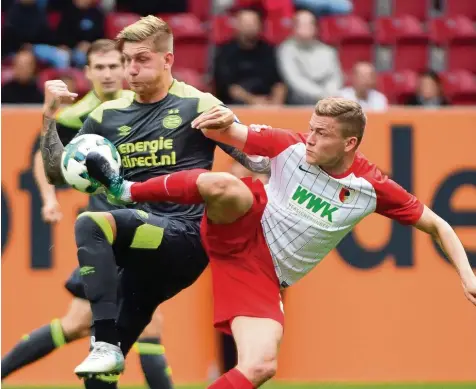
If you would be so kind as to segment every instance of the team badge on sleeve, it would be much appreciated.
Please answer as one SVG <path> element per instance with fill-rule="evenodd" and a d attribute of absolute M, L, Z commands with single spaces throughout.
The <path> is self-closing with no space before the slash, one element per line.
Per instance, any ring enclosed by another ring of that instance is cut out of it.
<path fill-rule="evenodd" d="M 355 195 L 355 190 L 344 187 L 340 189 L 339 196 L 339 200 L 343 203 L 351 203 Z"/>

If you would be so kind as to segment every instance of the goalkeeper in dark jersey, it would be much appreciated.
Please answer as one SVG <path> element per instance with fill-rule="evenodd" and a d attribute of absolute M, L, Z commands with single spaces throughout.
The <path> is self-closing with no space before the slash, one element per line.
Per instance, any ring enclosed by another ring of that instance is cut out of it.
<path fill-rule="evenodd" d="M 91 303 L 95 333 L 90 354 L 74 371 L 81 377 L 105 379 L 124 370 L 124 357 L 149 321 L 156 307 L 192 284 L 204 270 L 208 261 L 200 241 L 199 224 L 203 211 L 203 205 L 177 205 L 169 203 L 150 203 L 141 210 L 124 209 L 107 212 L 85 212 L 76 221 L 76 239 L 80 266 L 84 269 L 83 280 L 86 287 L 86 296 Z M 112 141 L 121 155 L 124 176 L 129 180 L 142 181 L 152 177 L 193 168 L 211 169 L 216 143 L 207 138 L 199 131 L 191 130 L 191 122 L 201 113 L 222 103 L 213 96 L 173 79 L 171 70 L 174 58 L 172 33 L 168 25 L 159 18 L 149 16 L 125 28 L 118 36 L 118 43 L 124 55 L 127 81 L 136 94 L 135 98 L 127 97 L 102 104 L 89 115 L 79 134 L 99 134 Z M 50 182 L 56 185 L 64 183 L 60 167 L 63 146 L 58 136 L 54 114 L 61 100 L 74 97 L 60 81 L 53 81 L 46 84 L 43 135 L 41 146 L 45 170 Z M 226 148 L 227 152 L 255 172 L 267 169 L 267 161 L 253 162 L 238 150 Z M 118 305 L 116 291 L 119 286 L 123 292 Z M 115 269 L 117 264 L 123 268 L 119 278 Z"/>
<path fill-rule="evenodd" d="M 89 335 L 91 323 L 91 311 L 89 302 L 86 297 L 78 267 L 66 282 L 66 288 L 73 296 L 69 309 L 65 315 L 25 336 L 2 360 L 2 380 L 17 370 L 47 355 L 61 346 Z M 69 143 L 79 131 L 90 112 L 106 101 L 124 97 L 132 97 L 134 93 L 128 90 L 123 90 L 124 68 L 122 55 L 115 46 L 114 41 L 103 39 L 93 42 L 87 54 L 88 64 L 85 71 L 94 88 L 77 102 L 59 111 L 56 117 L 58 134 L 63 144 Z M 167 365 L 160 337 L 162 318 L 158 309 L 154 314 L 150 323 L 143 332 L 133 349 L 139 353 L 141 364 L 147 383 L 151 389 L 171 389 L 170 369 Z M 54 187 L 47 182 L 44 171 L 40 151 L 34 157 L 34 174 L 43 200 L 42 215 L 45 222 L 54 223 L 60 220 L 61 214 Z M 124 207 L 119 207 L 109 204 L 104 195 L 90 196 L 88 211 L 106 211 Z"/>

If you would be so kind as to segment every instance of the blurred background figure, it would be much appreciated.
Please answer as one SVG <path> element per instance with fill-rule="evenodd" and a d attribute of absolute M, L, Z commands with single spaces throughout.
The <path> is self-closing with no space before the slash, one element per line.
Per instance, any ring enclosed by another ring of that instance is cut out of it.
<path fill-rule="evenodd" d="M 420 75 L 418 85 L 414 95 L 410 96 L 406 102 L 406 105 L 414 106 L 435 107 L 446 106 L 450 104 L 446 97 L 444 96 L 440 78 L 437 73 L 431 70 L 428 70 Z"/>
<path fill-rule="evenodd" d="M 29 103 L 43 103 L 43 94 L 38 87 L 36 76 L 37 62 L 31 50 L 23 49 L 16 54 L 13 60 L 12 79 L 2 86 L 2 103 L 10 103 L 14 104 Z"/>
<path fill-rule="evenodd" d="M 276 105 L 283 104 L 286 96 L 286 88 L 282 82 L 277 67 L 274 47 L 260 37 L 262 30 L 262 15 L 259 10 L 252 8 L 238 10 L 235 16 L 235 38 L 217 48 L 214 64 L 214 75 L 216 86 L 216 96 L 226 104 Z"/>
<path fill-rule="evenodd" d="M 314 104 L 320 99 L 330 96 L 335 95 L 342 85 L 342 75 L 339 58 L 335 49 L 323 43 L 316 38 L 317 30 L 316 18 L 311 12 L 302 10 L 296 13 L 294 20 L 294 29 L 293 36 L 282 43 L 278 50 L 278 62 L 280 71 L 289 91 L 288 101 L 292 104 Z"/>
<path fill-rule="evenodd" d="M 376 85 L 376 74 L 374 66 L 370 63 L 366 62 L 359 62 L 354 65 L 351 80 L 351 86 L 342 89 L 339 93 L 340 96 L 357 102 L 366 110 L 385 111 L 388 106 L 388 101 L 385 95 L 375 89 Z"/>
<path fill-rule="evenodd" d="M 146 16 L 150 14 L 165 13 L 174 13 L 185 12 L 187 11 L 188 1 L 186 0 L 137 0 L 133 1 L 127 0 L 116 0 L 118 6 L 125 6 L 133 12 L 143 16 Z"/>
<path fill-rule="evenodd" d="M 3 36 L 2 43 L 2 58 L 7 55 L 11 54 L 20 49 L 24 43 L 39 43 L 46 44 L 50 43 L 52 38 L 50 30 L 48 26 L 47 16 L 45 11 L 36 0 L 17 0 L 11 4 L 6 13 L 5 21 L 2 27 L 2 32 Z M 2 8 L 7 7 L 3 3 Z"/>
<path fill-rule="evenodd" d="M 339 15 L 343 15 L 351 13 L 353 9 L 352 1 L 348 0 L 294 0 L 294 3 L 297 8 L 304 9 L 308 10 L 318 17 L 323 16 Z"/>

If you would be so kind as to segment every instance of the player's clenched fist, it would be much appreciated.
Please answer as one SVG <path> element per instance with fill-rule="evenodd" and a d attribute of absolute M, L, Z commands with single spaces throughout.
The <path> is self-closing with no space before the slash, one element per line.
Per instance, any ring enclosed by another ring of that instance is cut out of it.
<path fill-rule="evenodd" d="M 61 80 L 50 80 L 45 82 L 44 104 L 43 109 L 44 115 L 49 117 L 53 117 L 59 108 L 62 103 L 70 102 L 74 100 L 78 95 L 69 91 L 66 84 Z"/>

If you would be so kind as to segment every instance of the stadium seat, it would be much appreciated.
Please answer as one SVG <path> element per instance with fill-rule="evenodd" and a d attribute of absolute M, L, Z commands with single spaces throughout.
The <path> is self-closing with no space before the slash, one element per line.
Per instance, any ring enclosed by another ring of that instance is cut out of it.
<path fill-rule="evenodd" d="M 9 67 L 2 65 L 1 78 L 1 85 L 3 85 L 8 82 L 13 78 L 13 69 L 10 67 Z"/>
<path fill-rule="evenodd" d="M 446 49 L 447 57 L 447 70 L 467 69 L 476 73 L 476 28 L 471 20 L 464 16 L 457 16 L 445 19 L 435 19 L 430 22 L 430 33 L 432 41 L 436 44 Z"/>
<path fill-rule="evenodd" d="M 375 5 L 375 0 L 354 0 L 353 3 L 353 15 L 357 16 L 367 21 L 370 21 L 374 19 L 375 13 L 376 3 Z"/>
<path fill-rule="evenodd" d="M 132 13 L 124 13 L 115 12 L 107 14 L 105 22 L 105 33 L 107 38 L 111 39 L 115 39 L 117 35 L 122 29 L 131 24 L 139 20 L 140 16 L 136 14 Z"/>
<path fill-rule="evenodd" d="M 205 83 L 203 79 L 203 75 L 199 73 L 192 69 L 181 68 L 173 69 L 173 75 L 177 80 L 182 81 L 193 86 L 202 91 L 208 91 L 210 90 L 209 86 Z"/>
<path fill-rule="evenodd" d="M 188 11 L 192 14 L 194 14 L 198 18 L 203 21 L 205 21 L 209 19 L 211 12 L 212 3 L 211 0 L 189 0 L 188 9 Z"/>
<path fill-rule="evenodd" d="M 56 79 L 59 79 L 66 75 L 72 77 L 76 85 L 77 93 L 81 96 L 88 92 L 91 86 L 89 82 L 85 76 L 83 71 L 79 69 L 72 68 L 66 69 L 61 69 L 49 68 L 40 72 L 37 81 L 40 88 L 43 89 L 45 81 Z"/>
<path fill-rule="evenodd" d="M 458 70 L 452 72 L 442 73 L 441 76 L 445 94 L 454 105 L 472 105 L 476 104 L 476 76 L 468 71 L 466 70 Z"/>
<path fill-rule="evenodd" d="M 422 21 L 427 19 L 428 10 L 429 4 L 428 6 L 428 1 L 424 0 L 393 0 L 393 11 L 392 13 L 394 17 L 401 17 L 406 15 L 410 15 Z"/>
<path fill-rule="evenodd" d="M 368 25 L 361 17 L 350 15 L 352 16 L 334 17 L 327 17 L 322 19 L 319 27 L 320 37 L 323 42 L 338 47 L 341 64 L 344 71 L 349 70 L 357 61 L 368 61 L 372 59 L 372 45 L 373 39 Z"/>
<path fill-rule="evenodd" d="M 212 38 L 212 42 L 218 45 L 222 44 L 228 41 L 233 37 L 234 33 L 233 20 L 230 16 L 226 15 L 218 15 L 213 18 L 212 23 L 212 32 L 211 36 Z"/>
<path fill-rule="evenodd" d="M 422 23 L 413 16 L 407 15 L 399 18 L 383 17 L 376 20 L 376 36 L 377 42 L 381 45 L 391 46 L 393 49 L 393 66 L 395 70 L 400 71 L 407 69 L 418 71 L 424 70 L 427 66 L 429 54 L 428 47 L 428 34 L 423 30 Z"/>
<path fill-rule="evenodd" d="M 193 69 L 201 73 L 206 71 L 208 59 L 208 46 L 207 42 L 179 42 L 181 41 L 175 43 L 174 48 L 175 59 L 174 60 L 174 65 L 178 68 L 184 68 Z"/>
<path fill-rule="evenodd" d="M 293 30 L 293 22 L 291 18 L 283 17 L 278 17 L 274 18 L 270 18 L 265 21 L 264 32 L 264 36 L 267 41 L 273 44 L 278 45 L 281 43 L 291 35 Z"/>
<path fill-rule="evenodd" d="M 416 72 L 409 70 L 398 72 L 388 72 L 379 74 L 376 88 L 388 97 L 390 103 L 395 104 L 404 104 L 411 95 L 415 93 L 418 80 L 418 76 Z"/>
<path fill-rule="evenodd" d="M 167 22 L 173 30 L 174 38 L 175 42 L 180 41 L 191 40 L 195 41 L 200 40 L 205 41 L 207 40 L 207 36 L 206 32 L 199 19 L 194 15 L 190 13 L 182 13 L 184 14 L 157 15 Z"/>
<path fill-rule="evenodd" d="M 55 31 L 58 27 L 59 24 L 61 20 L 61 13 L 59 12 L 48 12 L 47 17 L 48 24 L 51 30 Z"/>
<path fill-rule="evenodd" d="M 445 6 L 446 16 L 451 17 L 460 15 L 464 15 L 474 21 L 476 21 L 476 8 L 474 0 L 445 0 Z"/>

